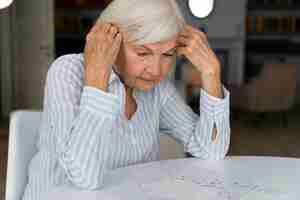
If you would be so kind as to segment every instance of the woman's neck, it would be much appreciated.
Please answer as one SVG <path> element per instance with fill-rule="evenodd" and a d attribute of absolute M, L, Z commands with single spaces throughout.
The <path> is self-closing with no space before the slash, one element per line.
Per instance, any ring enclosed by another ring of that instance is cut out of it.
<path fill-rule="evenodd" d="M 125 89 L 127 96 L 132 97 L 133 95 L 133 88 L 129 87 L 125 85 L 124 84 L 125 88 Z"/>

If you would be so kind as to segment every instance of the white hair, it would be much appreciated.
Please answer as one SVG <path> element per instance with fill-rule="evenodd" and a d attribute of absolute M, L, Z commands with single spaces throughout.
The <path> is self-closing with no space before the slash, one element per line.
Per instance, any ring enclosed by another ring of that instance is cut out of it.
<path fill-rule="evenodd" d="M 158 42 L 167 40 L 174 36 L 181 31 L 184 25 L 185 21 L 183 16 L 177 4 L 176 0 L 113 0 L 103 11 L 96 22 L 96 23 L 100 23 L 105 22 L 118 24 L 122 30 L 126 32 L 130 37 L 133 40 L 138 44 L 146 44 Z"/>

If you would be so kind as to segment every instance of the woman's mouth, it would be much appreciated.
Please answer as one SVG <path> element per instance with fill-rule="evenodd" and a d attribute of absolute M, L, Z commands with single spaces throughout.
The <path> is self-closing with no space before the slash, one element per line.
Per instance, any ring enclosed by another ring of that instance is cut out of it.
<path fill-rule="evenodd" d="M 156 82 L 158 80 L 154 79 L 142 79 L 143 81 L 148 82 Z"/>

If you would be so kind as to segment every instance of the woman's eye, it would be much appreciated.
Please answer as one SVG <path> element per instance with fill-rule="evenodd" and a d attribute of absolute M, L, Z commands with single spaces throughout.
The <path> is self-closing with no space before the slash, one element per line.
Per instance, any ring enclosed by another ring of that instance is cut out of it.
<path fill-rule="evenodd" d="M 150 54 L 148 53 L 137 53 L 139 57 L 140 56 L 146 56 Z"/>
<path fill-rule="evenodd" d="M 145 52 L 143 53 L 137 53 L 138 56 L 142 56 L 141 57 L 150 55 L 150 53 Z M 165 53 L 167 54 L 162 54 L 167 57 L 171 57 L 175 54 L 169 53 Z"/>

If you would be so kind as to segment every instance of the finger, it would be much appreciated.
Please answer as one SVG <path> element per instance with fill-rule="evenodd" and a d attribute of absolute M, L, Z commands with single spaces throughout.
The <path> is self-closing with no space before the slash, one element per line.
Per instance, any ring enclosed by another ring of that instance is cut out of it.
<path fill-rule="evenodd" d="M 90 30 L 86 36 L 86 40 L 88 40 L 92 37 L 93 37 L 94 34 L 98 32 L 101 28 L 101 25 L 97 24 L 95 24 Z"/>
<path fill-rule="evenodd" d="M 189 40 L 190 42 L 189 38 L 180 36 L 176 38 L 178 39 L 176 40 L 178 45 L 181 46 L 188 46 L 189 44 Z"/>
<path fill-rule="evenodd" d="M 182 54 L 189 57 L 200 56 L 205 57 L 203 58 L 207 58 L 209 54 L 209 52 L 201 46 L 193 46 L 195 47 L 190 46 L 186 46 L 184 47 L 178 47 L 177 49 L 177 53 L 179 53 L 179 55 L 183 55 Z"/>
<path fill-rule="evenodd" d="M 95 31 L 95 30 L 99 28 L 99 26 L 100 25 L 96 24 L 89 30 L 89 33 L 91 33 Z"/>
<path fill-rule="evenodd" d="M 179 46 L 183 45 L 184 46 L 188 45 L 189 44 L 188 40 L 189 42 L 190 38 L 187 34 L 183 33 L 181 33 L 177 35 L 176 41 Z"/>
<path fill-rule="evenodd" d="M 115 40 L 114 39 L 115 43 L 120 43 L 122 41 L 122 37 L 123 37 L 121 33 L 122 32 L 118 32 L 116 35 Z"/>
<path fill-rule="evenodd" d="M 186 30 L 182 30 L 182 31 L 178 33 L 178 38 L 179 36 L 186 37 L 188 37 L 186 38 L 190 37 L 191 32 L 190 34 L 190 32 Z"/>
<path fill-rule="evenodd" d="M 118 32 L 119 34 L 119 29 L 115 26 L 111 26 L 110 31 L 109 29 L 109 33 L 114 39 L 117 35 Z"/>
<path fill-rule="evenodd" d="M 201 36 L 195 36 L 190 38 L 184 37 L 181 35 L 180 34 L 177 38 L 177 44 L 180 46 L 191 48 L 195 50 L 200 48 L 204 51 L 208 51 L 209 50 L 209 46 L 207 40 L 204 38 L 199 37 Z"/>
<path fill-rule="evenodd" d="M 211 49 L 210 48 L 210 46 L 207 39 L 202 37 L 199 37 L 198 40 L 199 45 L 204 49 L 207 50 Z"/>
<path fill-rule="evenodd" d="M 207 39 L 207 34 L 200 30 L 192 26 L 188 25 L 187 25 L 183 31 L 186 33 L 188 33 L 193 37 L 197 37 L 195 38 L 200 37 L 204 39 Z"/>
<path fill-rule="evenodd" d="M 200 31 L 196 28 L 192 26 L 187 24 L 184 28 L 185 32 L 186 31 L 195 33 L 202 32 Z"/>
<path fill-rule="evenodd" d="M 204 47 L 202 48 L 208 49 L 209 47 L 208 40 L 205 34 L 202 33 L 202 35 L 200 32 L 196 33 L 197 32 L 191 32 L 190 30 L 189 39 L 189 45 L 194 46 L 199 46 L 197 45 Z"/>
<path fill-rule="evenodd" d="M 108 33 L 111 26 L 111 24 L 110 23 L 106 23 L 103 25 L 103 29 L 104 33 Z"/>
<path fill-rule="evenodd" d="M 204 44 L 208 47 L 209 46 L 208 43 L 208 39 L 206 34 L 200 31 L 199 32 L 194 34 L 193 37 L 199 41 Z"/>
<path fill-rule="evenodd" d="M 191 37 L 191 35 L 195 34 L 194 30 L 191 29 L 186 26 L 185 25 L 184 29 L 183 29 L 181 34 L 185 35 L 189 37 Z"/>
<path fill-rule="evenodd" d="M 196 50 L 198 55 L 199 56 L 203 58 L 202 60 L 204 60 L 208 58 L 209 56 L 209 52 L 205 49 L 202 47 L 200 47 Z"/>
<path fill-rule="evenodd" d="M 100 32 L 104 32 L 104 29 L 106 25 L 105 23 L 102 23 L 98 25 L 97 26 L 94 32 L 96 33 Z"/>
<path fill-rule="evenodd" d="M 184 28 L 192 31 L 196 29 L 191 25 L 187 24 L 184 26 Z"/>
<path fill-rule="evenodd" d="M 203 39 L 203 43 L 205 44 L 208 49 L 210 49 L 211 48 L 207 37 L 203 37 L 205 38 L 201 38 Z"/>
<path fill-rule="evenodd" d="M 120 33 L 118 34 L 117 35 L 114 42 L 112 46 L 112 51 L 111 51 L 114 58 L 114 60 L 117 56 L 120 50 L 122 39 L 122 37 Z"/>
<path fill-rule="evenodd" d="M 115 38 L 112 45 L 113 51 L 115 51 L 119 49 L 121 45 L 122 39 L 122 34 L 120 33 L 118 33 Z"/>
<path fill-rule="evenodd" d="M 180 55 L 186 55 L 184 56 L 188 57 L 189 53 L 186 47 L 178 47 L 177 50 L 177 54 Z"/>
<path fill-rule="evenodd" d="M 206 47 L 203 43 L 202 45 L 202 41 L 195 39 L 191 38 L 193 39 L 182 37 L 178 37 L 177 40 L 178 45 L 180 46 L 184 46 L 192 49 L 196 49 L 200 47 L 199 46 L 202 48 L 206 48 Z"/>

